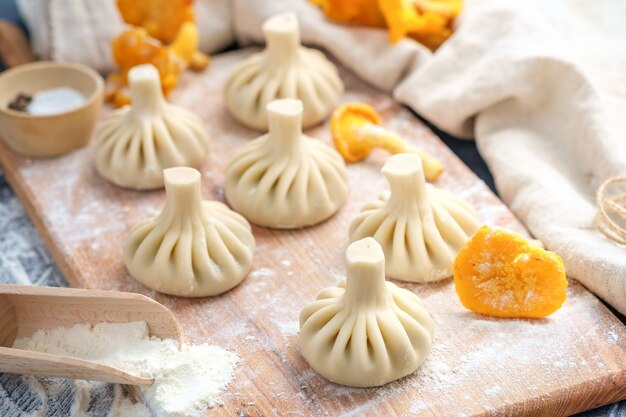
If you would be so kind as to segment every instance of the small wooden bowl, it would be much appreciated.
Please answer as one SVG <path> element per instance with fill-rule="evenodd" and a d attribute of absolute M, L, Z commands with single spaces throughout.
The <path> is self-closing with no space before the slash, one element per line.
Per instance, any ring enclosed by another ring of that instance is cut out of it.
<path fill-rule="evenodd" d="M 35 157 L 52 157 L 62 155 L 87 144 L 91 137 L 100 113 L 103 97 L 103 81 L 101 76 L 89 67 L 74 63 L 45 61 L 21 65 L 0 74 L 0 135 L 12 150 L 23 155 Z M 85 101 L 78 107 L 58 113 L 46 115 L 34 115 L 9 109 L 8 104 L 20 93 L 32 95 L 40 91 L 61 87 L 69 87 L 75 89 L 85 97 Z"/>

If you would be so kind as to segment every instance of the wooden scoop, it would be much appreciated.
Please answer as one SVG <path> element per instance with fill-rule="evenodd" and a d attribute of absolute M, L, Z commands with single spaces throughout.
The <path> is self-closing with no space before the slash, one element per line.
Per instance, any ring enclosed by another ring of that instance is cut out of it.
<path fill-rule="evenodd" d="M 138 385 L 149 385 L 153 383 L 153 379 L 136 376 L 115 368 L 90 361 L 64 356 L 41 353 L 11 348 L 17 338 L 30 336 L 39 329 L 50 329 L 60 327 L 70 327 L 76 324 L 118 323 L 137 321 L 146 321 L 151 335 L 164 339 L 172 338 L 178 340 L 180 350 L 181 338 L 179 325 L 169 309 L 157 302 L 140 294 L 104 291 L 20 285 L 0 284 L 0 372 L 90 380 L 114 383 Z"/>

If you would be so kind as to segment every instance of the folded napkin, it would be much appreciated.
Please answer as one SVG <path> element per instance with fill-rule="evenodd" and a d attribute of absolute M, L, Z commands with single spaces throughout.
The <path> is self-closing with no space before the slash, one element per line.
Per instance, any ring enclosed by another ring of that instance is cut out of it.
<path fill-rule="evenodd" d="M 626 315 L 626 248 L 608 240 L 594 228 L 593 221 L 596 214 L 595 193 L 600 184 L 611 176 L 626 175 L 626 124 L 620 122 L 626 121 L 626 3 L 607 1 L 592 2 L 565 0 L 497 0 L 467 1 L 455 35 L 433 54 L 409 39 L 389 46 L 386 32 L 374 29 L 348 28 L 327 22 L 317 8 L 304 1 L 236 0 L 234 7 L 236 37 L 243 42 L 262 41 L 260 27 L 263 20 L 280 11 L 296 10 L 301 21 L 303 41 L 324 48 L 366 81 L 386 91 L 443 130 L 460 137 L 475 137 L 480 151 L 492 172 L 501 197 L 537 238 L 564 259 L 568 276 L 578 280 L 622 313 Z"/>
<path fill-rule="evenodd" d="M 19 10 L 29 30 L 33 52 L 39 59 L 65 60 L 79 62 L 103 72 L 111 71 L 114 67 L 110 44 L 114 36 L 123 30 L 124 26 L 114 0 L 17 0 Z"/>
<path fill-rule="evenodd" d="M 125 25 L 117 8 L 115 0 L 17 0 L 20 12 L 29 30 L 33 52 L 41 59 L 65 60 L 83 63 L 103 73 L 111 72 L 115 67 L 111 51 L 111 40 L 124 29 Z M 195 12 L 199 33 L 199 50 L 208 53 L 215 52 L 234 42 L 231 13 L 232 9 L 230 0 L 195 0 Z"/>

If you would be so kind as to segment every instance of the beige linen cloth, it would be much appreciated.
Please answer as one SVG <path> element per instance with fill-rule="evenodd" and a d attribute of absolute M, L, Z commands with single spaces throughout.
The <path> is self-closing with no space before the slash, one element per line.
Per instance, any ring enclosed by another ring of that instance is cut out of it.
<path fill-rule="evenodd" d="M 434 54 L 410 39 L 390 46 L 385 30 L 350 28 L 328 22 L 317 8 L 302 0 L 224 0 L 230 5 L 236 38 L 243 43 L 262 42 L 261 25 L 266 18 L 283 11 L 296 11 L 300 18 L 303 42 L 324 48 L 364 80 L 391 94 L 445 131 L 460 137 L 475 137 L 480 151 L 494 175 L 500 195 L 535 236 L 564 259 L 568 275 L 577 279 L 621 312 L 626 315 L 626 248 L 610 242 L 593 227 L 596 212 L 595 191 L 607 177 L 626 174 L 626 23 L 626 2 L 613 0 L 467 0 L 456 34 Z M 221 24 L 215 31 L 228 39 Z"/>
<path fill-rule="evenodd" d="M 117 8 L 115 0 L 16 0 L 20 12 L 29 30 L 33 52 L 40 59 L 67 60 L 81 62 L 104 73 L 109 72 L 115 68 L 110 46 L 112 39 L 124 29 L 125 25 Z M 195 10 L 199 33 L 199 49 L 208 53 L 218 51 L 234 42 L 231 11 L 232 12 L 231 0 L 195 0 Z"/>

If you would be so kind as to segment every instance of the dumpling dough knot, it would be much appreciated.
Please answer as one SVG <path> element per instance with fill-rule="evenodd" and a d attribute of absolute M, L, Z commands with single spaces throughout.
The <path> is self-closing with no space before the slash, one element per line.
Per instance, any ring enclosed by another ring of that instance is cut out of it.
<path fill-rule="evenodd" d="M 391 278 L 415 282 L 426 282 L 444 279 L 452 276 L 452 266 L 455 258 L 460 249 L 480 225 L 476 213 L 469 203 L 449 192 L 426 183 L 421 159 L 418 155 L 405 153 L 391 156 L 381 170 L 390 184 L 390 194 L 377 201 L 366 204 L 350 225 L 349 233 L 350 241 L 354 241 L 370 236 L 377 240 L 383 248 L 386 260 L 386 275 Z"/>
<path fill-rule="evenodd" d="M 146 64 L 131 68 L 128 74 L 132 104 L 111 112 L 96 133 L 94 152 L 97 171 L 105 178 L 119 186 L 136 189 L 151 189 L 163 187 L 163 169 L 178 166 L 200 167 L 209 149 L 209 139 L 203 128 L 202 121 L 194 114 L 185 109 L 167 103 L 163 97 L 158 71 L 153 65 Z"/>
<path fill-rule="evenodd" d="M 249 224 L 243 217 L 229 209 L 225 204 L 215 201 L 201 201 L 200 172 L 191 168 L 179 167 L 165 170 L 166 204 L 158 215 L 149 217 L 132 228 L 125 249 L 125 263 L 131 275 L 146 286 L 160 292 L 177 296 L 196 297 L 220 294 L 234 287 L 242 281 L 251 268 L 255 245 L 255 241 Z"/>
<path fill-rule="evenodd" d="M 333 215 L 346 201 L 348 193 L 348 184 L 347 173 L 344 161 L 335 150 L 319 141 L 303 135 L 301 125 L 302 103 L 292 98 L 272 101 L 266 108 L 269 122 L 269 133 L 258 138 L 245 145 L 231 162 L 225 176 L 225 195 L 230 205 L 254 224 L 277 228 L 296 228 L 316 224 Z"/>
<path fill-rule="evenodd" d="M 401 378 L 415 371 L 424 361 L 431 347 L 433 337 L 434 323 L 418 296 L 385 280 L 384 269 L 385 259 L 381 246 L 373 238 L 366 238 L 350 244 L 346 252 L 347 277 L 337 287 L 324 289 L 317 295 L 317 300 L 304 308 L 300 315 L 300 345 L 303 356 L 314 369 L 327 379 L 340 384 L 356 387 L 368 387 L 379 386 Z"/>
<path fill-rule="evenodd" d="M 225 85 L 225 98 L 228 109 L 240 122 L 249 127 L 263 131 L 269 128 L 265 112 L 266 106 L 272 100 L 284 98 L 295 98 L 303 101 L 304 109 L 302 123 L 305 128 L 318 124 L 329 115 L 337 104 L 344 88 L 336 67 L 319 51 L 301 46 L 299 27 L 296 15 L 291 12 L 274 16 L 263 23 L 263 31 L 267 45 L 265 50 L 251 56 L 234 69 Z"/>

